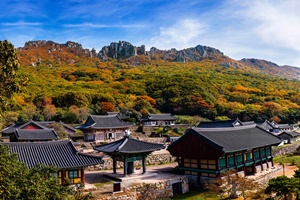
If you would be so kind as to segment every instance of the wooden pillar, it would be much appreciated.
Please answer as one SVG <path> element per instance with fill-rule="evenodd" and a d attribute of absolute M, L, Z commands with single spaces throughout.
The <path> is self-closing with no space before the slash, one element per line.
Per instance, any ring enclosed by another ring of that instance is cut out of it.
<path fill-rule="evenodd" d="M 256 163 L 254 163 L 252 167 L 253 173 L 257 173 L 256 167 Z"/>
<path fill-rule="evenodd" d="M 112 159 L 113 157 L 113 172 L 115 175 L 116 172 L 117 162 L 115 157 L 113 155 Z"/>
<path fill-rule="evenodd" d="M 272 157 L 271 159 L 272 167 L 274 167 L 274 162 Z"/>
<path fill-rule="evenodd" d="M 125 160 L 123 161 L 124 165 L 124 176 L 127 176 L 127 161 Z"/>
<path fill-rule="evenodd" d="M 143 156 L 142 158 L 142 162 L 143 174 L 147 173 L 146 172 L 146 157 Z"/>
<path fill-rule="evenodd" d="M 81 183 L 84 184 L 85 184 L 85 178 L 84 169 L 81 169 Z"/>
<path fill-rule="evenodd" d="M 65 173 L 66 175 L 65 170 L 62 170 L 61 173 L 61 181 L 63 185 L 65 182 Z"/>

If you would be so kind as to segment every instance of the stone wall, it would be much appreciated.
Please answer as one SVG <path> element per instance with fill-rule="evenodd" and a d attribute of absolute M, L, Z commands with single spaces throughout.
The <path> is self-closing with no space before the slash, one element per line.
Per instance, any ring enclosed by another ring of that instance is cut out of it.
<path fill-rule="evenodd" d="M 99 199 L 104 200 L 109 200 L 107 199 L 114 200 L 127 200 L 148 199 L 162 199 L 169 198 L 174 196 L 173 189 L 173 184 L 180 183 L 181 183 L 181 190 L 182 194 L 189 192 L 189 188 L 188 179 L 186 176 L 182 176 L 177 178 L 172 178 L 168 180 L 154 182 L 152 183 L 143 183 L 124 188 L 123 187 L 123 191 L 117 192 L 118 193 L 107 194 L 103 196 L 99 196 Z"/>
<path fill-rule="evenodd" d="M 295 143 L 293 144 L 289 144 L 272 148 L 272 155 L 275 156 L 281 156 L 287 154 L 296 152 L 300 145 L 299 143 Z"/>
<path fill-rule="evenodd" d="M 176 162 L 176 157 L 174 157 L 168 153 L 164 153 L 166 154 L 151 154 L 147 157 L 146 161 L 146 165 L 159 165 Z M 112 170 L 113 168 L 113 161 L 111 157 L 104 157 L 103 160 L 104 160 L 104 164 L 101 164 L 93 166 L 88 167 L 88 170 Z M 142 161 L 135 161 L 134 163 L 135 169 L 143 168 L 142 167 Z M 123 162 L 119 162 L 118 160 L 117 165 L 117 169 L 123 168 Z"/>
<path fill-rule="evenodd" d="M 189 192 L 189 187 L 188 178 L 185 176 L 181 176 L 183 177 L 172 179 L 171 179 L 164 181 L 159 181 L 155 183 L 143 183 L 143 184 L 130 187 L 126 188 L 126 191 L 132 192 L 136 192 L 138 195 L 136 196 L 145 197 L 146 197 L 148 192 L 148 196 L 149 194 L 150 193 L 156 192 L 155 193 L 156 198 L 161 198 L 170 197 L 174 196 L 173 191 L 173 184 L 180 183 L 181 183 L 181 186 L 182 194 Z"/>

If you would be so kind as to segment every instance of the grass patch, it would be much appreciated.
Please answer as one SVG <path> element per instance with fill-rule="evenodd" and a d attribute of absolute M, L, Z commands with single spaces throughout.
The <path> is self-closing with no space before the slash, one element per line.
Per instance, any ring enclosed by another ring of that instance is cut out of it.
<path fill-rule="evenodd" d="M 185 194 L 177 195 L 171 198 L 171 199 L 178 200 L 186 199 L 187 200 L 219 200 L 220 198 L 216 195 L 214 195 L 206 191 L 202 190 L 198 188 L 194 188 L 192 187 L 189 192 Z"/>
<path fill-rule="evenodd" d="M 283 156 L 277 156 L 273 158 L 274 162 L 277 163 L 291 164 L 294 165 L 300 165 L 300 155 L 297 155 L 287 154 Z"/>

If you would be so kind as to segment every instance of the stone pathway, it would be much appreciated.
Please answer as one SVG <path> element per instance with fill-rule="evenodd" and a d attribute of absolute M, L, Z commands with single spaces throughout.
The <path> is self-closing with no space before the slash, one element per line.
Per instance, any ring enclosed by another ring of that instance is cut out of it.
<path fill-rule="evenodd" d="M 112 192 L 113 190 L 113 182 L 115 181 L 112 181 L 104 176 L 102 175 L 108 174 L 112 174 L 112 170 L 104 170 L 100 171 L 85 171 L 85 179 L 86 181 L 85 186 L 85 190 L 87 191 L 91 191 L 100 190 L 103 192 Z M 168 174 L 163 172 L 169 171 L 173 169 L 177 166 L 177 163 L 171 163 L 169 164 L 165 164 L 153 166 L 147 166 L 147 173 L 156 173 L 159 175 L 151 177 L 150 177 L 146 179 L 134 179 L 130 181 L 127 181 L 127 183 L 122 183 L 127 186 L 130 184 L 140 182 L 140 183 L 145 182 L 149 183 L 154 182 L 158 182 L 156 181 L 167 179 L 167 178 L 172 176 L 174 174 Z M 123 169 L 118 169 L 116 173 L 121 174 L 123 173 Z M 102 187 L 96 187 L 97 182 L 99 184 L 100 182 L 101 186 Z"/>

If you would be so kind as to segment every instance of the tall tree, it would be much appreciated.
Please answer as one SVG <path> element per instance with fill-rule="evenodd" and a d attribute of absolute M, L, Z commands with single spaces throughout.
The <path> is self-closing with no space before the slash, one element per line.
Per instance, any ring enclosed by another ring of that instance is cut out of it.
<path fill-rule="evenodd" d="M 12 44 L 6 40 L 2 41 L 0 41 L 0 100 L 2 104 L 3 102 L 4 104 L 5 98 L 10 98 L 14 92 L 18 91 L 19 90 L 19 86 L 16 80 L 17 76 L 17 72 L 19 68 L 19 63 L 16 50 Z"/>

